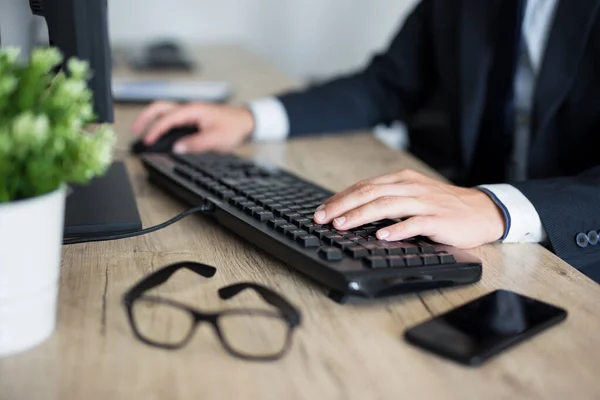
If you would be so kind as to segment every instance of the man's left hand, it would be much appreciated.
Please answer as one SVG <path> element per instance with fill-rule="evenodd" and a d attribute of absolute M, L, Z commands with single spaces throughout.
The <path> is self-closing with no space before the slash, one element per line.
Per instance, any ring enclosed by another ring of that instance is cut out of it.
<path fill-rule="evenodd" d="M 436 242 L 463 248 L 471 248 L 499 240 L 503 235 L 505 228 L 505 220 L 502 212 L 486 193 L 476 189 L 452 186 L 430 178 L 411 170 L 403 170 L 397 172 L 362 181 L 337 194 L 325 202 L 316 212 L 314 218 L 315 222 L 320 224 L 333 223 L 336 229 L 347 230 L 376 221 L 384 219 L 405 219 L 401 222 L 381 229 L 376 233 L 379 240 L 396 241 L 418 236 L 426 236 Z"/>

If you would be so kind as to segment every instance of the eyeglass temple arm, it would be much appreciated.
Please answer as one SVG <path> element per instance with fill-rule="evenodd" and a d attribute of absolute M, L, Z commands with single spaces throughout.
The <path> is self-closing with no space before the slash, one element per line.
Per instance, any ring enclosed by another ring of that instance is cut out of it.
<path fill-rule="evenodd" d="M 140 281 L 127 292 L 124 298 L 127 300 L 133 299 L 141 295 L 142 293 L 160 285 L 165 282 L 176 272 L 181 269 L 186 268 L 204 277 L 209 278 L 215 275 L 216 271 L 216 268 L 203 264 L 191 262 L 181 262 L 167 266 L 151 274 Z"/>
<path fill-rule="evenodd" d="M 252 289 L 255 291 L 268 303 L 282 311 L 286 317 L 289 317 L 289 322 L 295 325 L 299 325 L 301 320 L 301 314 L 295 307 L 280 295 L 265 287 L 254 283 L 240 283 L 232 285 L 219 289 L 219 296 L 223 299 L 227 300 L 232 298 L 241 292 L 247 289 Z"/>

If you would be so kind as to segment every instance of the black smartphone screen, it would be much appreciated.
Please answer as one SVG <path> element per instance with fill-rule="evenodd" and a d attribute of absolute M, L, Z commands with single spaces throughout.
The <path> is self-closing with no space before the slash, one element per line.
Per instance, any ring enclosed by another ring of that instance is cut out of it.
<path fill-rule="evenodd" d="M 477 365 L 506 349 L 565 319 L 567 315 L 566 310 L 510 291 L 498 290 L 407 330 L 404 337 L 409 342 L 437 354 L 468 365 Z"/>

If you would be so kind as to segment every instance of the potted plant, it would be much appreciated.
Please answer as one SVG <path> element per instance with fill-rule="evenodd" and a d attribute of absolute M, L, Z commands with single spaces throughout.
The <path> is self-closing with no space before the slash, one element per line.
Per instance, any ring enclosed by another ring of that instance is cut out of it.
<path fill-rule="evenodd" d="M 66 63 L 66 72 L 55 73 L 56 67 L 64 64 L 60 52 L 53 48 L 35 49 L 26 63 L 17 62 L 19 51 L 14 49 L 0 50 L 0 356 L 11 354 L 33 347 L 50 336 L 55 326 L 56 310 L 67 183 L 87 183 L 94 177 L 104 173 L 110 164 L 114 134 L 108 127 L 99 127 L 94 134 L 82 132 L 86 125 L 94 119 L 91 93 L 87 88 L 88 64 L 73 58 Z"/>

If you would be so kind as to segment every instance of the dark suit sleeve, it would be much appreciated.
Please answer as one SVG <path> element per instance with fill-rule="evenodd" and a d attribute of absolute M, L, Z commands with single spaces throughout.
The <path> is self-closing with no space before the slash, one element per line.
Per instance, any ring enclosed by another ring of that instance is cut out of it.
<path fill-rule="evenodd" d="M 437 82 L 437 78 L 434 74 L 432 32 L 429 21 L 431 17 L 431 0 L 424 0 L 412 12 L 386 52 L 376 56 L 364 71 L 317 86 L 301 92 L 289 93 L 278 97 L 285 107 L 290 123 L 290 135 L 297 135 L 326 132 L 336 132 L 369 128 L 381 123 L 389 124 L 395 121 L 403 120 L 415 110 Z"/>
<path fill-rule="evenodd" d="M 528 181 L 514 184 L 533 204 L 540 216 L 543 225 L 549 237 L 551 248 L 557 255 L 600 283 L 600 245 L 581 247 L 576 243 L 577 234 L 600 230 L 600 165 L 574 177 L 537 180 Z"/>

